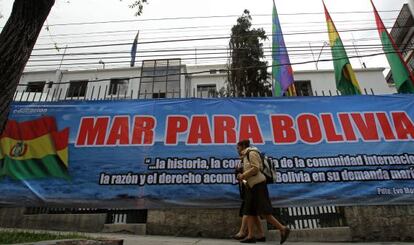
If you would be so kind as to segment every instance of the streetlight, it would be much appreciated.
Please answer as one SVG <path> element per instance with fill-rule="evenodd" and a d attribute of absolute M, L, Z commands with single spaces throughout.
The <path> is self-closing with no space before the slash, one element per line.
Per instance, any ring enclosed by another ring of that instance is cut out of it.
<path fill-rule="evenodd" d="M 318 71 L 318 63 L 320 59 L 322 53 L 325 47 L 331 45 L 327 42 L 325 41 L 324 40 L 323 45 L 318 56 L 316 63 L 316 68 Z"/>

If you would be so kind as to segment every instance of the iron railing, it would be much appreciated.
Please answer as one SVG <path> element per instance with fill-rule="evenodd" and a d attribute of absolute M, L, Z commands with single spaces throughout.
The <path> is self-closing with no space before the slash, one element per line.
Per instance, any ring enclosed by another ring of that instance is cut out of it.
<path fill-rule="evenodd" d="M 320 206 L 318 207 L 300 207 L 278 208 L 274 209 L 274 214 L 282 223 L 286 225 L 292 229 L 312 229 L 332 227 L 342 227 L 347 226 L 344 209 L 343 207 L 327 206 Z M 269 229 L 276 229 L 270 224 L 268 224 Z"/>
<path fill-rule="evenodd" d="M 115 89 L 116 93 L 115 94 L 111 92 L 111 84 L 98 84 L 93 81 L 89 81 L 86 86 L 81 86 L 76 90 L 70 88 L 67 83 L 56 84 L 52 83 L 46 84 L 42 92 L 27 92 L 29 84 L 19 84 L 13 100 L 17 102 L 48 102 L 61 101 L 82 100 L 91 101 L 100 100 L 151 99 L 174 98 L 208 98 L 229 97 L 221 95 L 218 91 L 206 93 L 203 91 L 196 91 L 196 89 L 185 91 L 161 91 L 155 92 L 141 91 L 137 88 L 120 89 L 120 86 Z M 312 96 L 339 96 L 342 94 L 337 90 L 312 90 Z M 272 96 L 271 92 L 262 95 L 245 92 L 243 92 L 241 97 L 270 97 Z M 366 88 L 361 92 L 365 95 L 375 95 L 373 88 L 367 89 Z M 124 92 L 121 93 L 122 89 Z"/>
<path fill-rule="evenodd" d="M 138 224 L 147 222 L 147 210 L 127 209 L 107 209 L 85 208 L 60 208 L 38 207 L 29 207 L 25 209 L 24 215 L 29 215 L 54 214 L 106 214 L 106 224 Z"/>

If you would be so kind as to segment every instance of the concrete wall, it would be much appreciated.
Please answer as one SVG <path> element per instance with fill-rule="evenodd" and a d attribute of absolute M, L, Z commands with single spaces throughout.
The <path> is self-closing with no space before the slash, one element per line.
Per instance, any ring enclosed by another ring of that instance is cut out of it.
<path fill-rule="evenodd" d="M 201 95 L 198 93 L 197 88 L 200 85 L 210 85 L 215 84 L 216 86 L 216 90 L 219 91 L 222 87 L 226 87 L 225 86 L 226 77 L 220 74 L 216 75 L 199 75 L 191 77 L 191 93 L 192 97 L 201 98 Z"/>
<path fill-rule="evenodd" d="M 74 81 L 85 80 L 89 81 L 86 93 L 86 98 L 98 98 L 98 91 L 101 99 L 105 98 L 110 99 L 114 96 L 108 95 L 109 91 L 110 81 L 112 79 L 129 79 L 128 90 L 126 96 L 127 98 L 131 97 L 131 90 L 132 92 L 132 98 L 138 98 L 138 92 L 140 88 L 141 67 L 135 67 L 133 68 L 102 69 L 77 70 L 65 71 L 65 70 L 57 72 L 55 71 L 48 71 L 30 72 L 24 73 L 20 81 L 20 84 L 25 84 L 36 81 L 55 82 L 54 86 L 49 89 L 46 85 L 43 92 L 46 93 L 50 90 L 51 95 L 56 88 L 57 91 L 54 98 L 64 99 L 67 91 L 70 85 L 69 82 Z M 181 97 L 185 97 L 185 76 L 181 75 Z M 26 86 L 19 86 L 17 90 L 18 92 L 22 92 L 26 90 Z M 125 96 L 125 94 L 119 94 L 120 99 Z M 59 93 L 62 89 L 62 93 L 59 98 Z M 105 89 L 107 90 L 105 95 Z"/>
<path fill-rule="evenodd" d="M 336 95 L 336 89 L 335 74 L 333 70 L 311 70 L 295 71 L 294 76 L 295 81 L 310 81 L 313 93 L 320 96 L 323 94 L 328 95 L 331 90 L 332 95 Z M 395 88 L 388 85 L 383 74 L 384 68 L 370 68 L 368 69 L 355 69 L 355 72 L 363 92 L 365 95 L 365 88 L 369 95 L 372 91 L 377 95 L 383 95 L 396 93 Z M 225 85 L 225 81 L 227 80 L 227 73 L 219 74 L 221 73 L 212 74 L 204 73 L 191 76 L 191 90 L 196 91 L 198 85 L 216 84 L 218 90 Z M 211 65 L 207 66 L 189 66 L 187 71 L 192 72 L 207 71 L 213 69 L 219 70 L 220 69 L 226 69 L 226 65 Z"/>
<path fill-rule="evenodd" d="M 199 98 L 201 96 L 197 92 L 197 85 L 209 85 L 216 84 L 216 90 L 219 91 L 223 87 L 225 87 L 225 83 L 228 77 L 227 72 L 223 73 L 220 73 L 220 69 L 221 71 L 227 70 L 226 65 L 203 65 L 199 66 L 188 66 L 187 69 L 188 73 L 190 73 L 189 77 L 190 81 L 190 91 L 191 97 L 195 97 Z M 197 74 L 199 72 L 211 71 L 211 72 Z M 191 74 L 195 72 L 196 74 Z"/>
<path fill-rule="evenodd" d="M 405 206 L 375 206 L 353 207 L 347 207 L 345 210 L 346 219 L 351 230 L 352 238 L 353 241 L 414 241 L 414 205 L 407 205 Z"/>
<path fill-rule="evenodd" d="M 292 231 L 292 241 L 334 242 L 341 241 L 414 241 L 414 206 L 368 206 L 364 207 L 347 207 L 345 208 L 348 227 L 335 228 L 296 230 Z M 200 237 L 227 238 L 239 230 L 240 220 L 238 216 L 238 210 L 234 209 L 171 209 L 169 210 L 149 210 L 147 222 L 147 235 L 160 235 L 181 236 Z M 274 240 L 279 241 L 278 232 L 272 231 L 268 234 L 269 240 Z"/>
<path fill-rule="evenodd" d="M 88 85 L 86 93 L 86 98 L 98 98 L 98 93 L 99 87 L 101 87 L 100 98 L 104 98 L 104 96 L 109 99 L 112 96 L 108 95 L 109 91 L 110 79 L 125 78 L 130 78 L 128 86 L 128 92 L 126 96 L 129 97 L 131 96 L 131 90 L 135 92 L 132 96 L 137 99 L 137 95 L 139 87 L 140 78 L 132 78 L 133 77 L 139 77 L 141 72 L 140 68 L 129 68 L 125 69 L 98 70 L 72 71 L 63 71 L 62 74 L 61 82 L 66 83 L 59 86 L 66 92 L 69 87 L 69 82 L 79 80 L 86 80 L 91 81 Z M 98 80 L 103 80 L 105 81 L 93 82 Z M 126 95 L 120 95 L 121 98 Z M 105 88 L 107 89 L 106 94 L 105 93 Z"/>
<path fill-rule="evenodd" d="M 147 228 L 147 235 L 154 235 L 183 236 L 196 237 L 221 238 L 228 238 L 239 230 L 241 220 L 238 215 L 238 209 L 172 209 L 170 210 L 158 210 L 148 211 Z M 349 227 L 338 227 L 336 228 L 313 229 L 293 230 L 289 241 L 294 242 L 341 242 L 351 241 L 351 232 Z M 265 233 L 268 241 L 279 241 L 280 237 L 279 232 L 274 229 Z M 267 227 L 266 221 L 262 221 L 262 228 L 266 231 Z"/>
<path fill-rule="evenodd" d="M 166 210 L 148 210 L 147 225 L 147 235 L 162 235 L 179 236 L 200 237 L 223 238 L 228 238 L 237 232 L 240 226 L 240 219 L 237 209 L 170 209 Z"/>
<path fill-rule="evenodd" d="M 337 89 L 335 79 L 335 74 L 333 70 L 320 70 L 318 71 L 299 71 L 294 73 L 295 81 L 310 81 L 311 83 L 312 90 L 315 96 L 315 91 L 320 97 L 323 93 L 328 96 L 330 90 L 334 96 Z M 389 87 L 386 81 L 382 72 L 385 69 L 379 68 L 373 69 L 355 69 L 356 76 L 360 84 L 361 89 L 365 95 L 365 88 L 370 95 L 371 93 L 371 88 L 375 95 L 383 95 L 396 93 L 396 89 Z"/>
<path fill-rule="evenodd" d="M 0 208 L 0 227 L 9 228 L 36 229 L 48 230 L 67 231 L 92 232 L 99 232 L 103 230 L 106 219 L 106 214 L 50 214 L 28 215 L 24 215 L 24 208 Z"/>
<path fill-rule="evenodd" d="M 349 227 L 306 230 L 293 230 L 292 235 L 292 241 L 317 241 L 321 242 L 346 241 L 364 242 L 371 241 L 414 241 L 414 205 L 405 205 L 403 206 L 380 206 L 346 207 L 344 212 Z M 185 236 L 192 237 L 227 238 L 239 230 L 240 220 L 237 209 L 169 209 L 167 210 L 149 210 L 146 227 L 146 234 L 153 235 Z M 67 231 L 96 232 L 109 231 L 104 226 L 106 214 L 52 214 L 24 215 L 24 208 L 0 208 L 0 227 L 9 228 L 37 229 Z M 279 240 L 278 232 L 272 231 L 267 234 L 268 240 Z M 145 225 L 141 227 L 132 227 L 141 231 L 131 233 L 144 234 Z"/>
<path fill-rule="evenodd" d="M 19 228 L 20 226 L 22 221 L 21 221 L 24 215 L 24 208 L 0 208 L 0 227 L 9 228 Z"/>
<path fill-rule="evenodd" d="M 58 77 L 57 71 L 53 70 L 49 70 L 51 71 L 45 71 L 33 72 L 23 73 L 23 74 L 20 79 L 20 83 L 18 84 L 27 84 L 28 82 L 32 82 L 41 81 L 46 82 L 46 84 L 50 82 L 57 82 L 57 75 Z M 27 87 L 23 86 L 19 86 L 18 89 L 20 91 L 25 91 Z"/>

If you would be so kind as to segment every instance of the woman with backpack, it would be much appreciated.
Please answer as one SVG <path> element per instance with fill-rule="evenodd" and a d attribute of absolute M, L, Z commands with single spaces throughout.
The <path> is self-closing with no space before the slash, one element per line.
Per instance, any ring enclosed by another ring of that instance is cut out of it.
<path fill-rule="evenodd" d="M 243 215 L 244 205 L 244 199 L 245 187 L 246 189 L 244 182 L 246 181 L 239 181 L 239 192 L 241 200 L 241 206 L 239 210 L 239 215 L 241 218 L 241 225 L 239 231 L 234 235 L 230 237 L 237 240 L 242 240 L 246 238 L 248 233 L 247 224 L 247 217 L 249 216 Z M 255 216 L 254 218 L 254 222 L 256 227 L 257 236 L 255 236 L 257 242 L 266 242 L 266 239 L 259 216 Z M 236 177 L 236 179 L 238 174 L 242 174 L 243 173 L 243 169 L 242 162 L 241 163 L 237 165 L 235 171 Z"/>
<path fill-rule="evenodd" d="M 239 173 L 237 176 L 238 180 L 244 183 L 245 187 L 244 200 L 243 215 L 247 215 L 246 220 L 248 231 L 247 237 L 239 242 L 244 243 L 256 243 L 256 240 L 254 236 L 255 217 L 259 215 L 265 218 L 270 223 L 280 231 L 281 237 L 280 244 L 283 244 L 287 239 L 291 230 L 282 224 L 272 215 L 273 211 L 269 197 L 265 175 L 261 171 L 263 168 L 262 160 L 258 149 L 250 146 L 250 140 L 243 140 L 237 143 L 237 150 L 240 156 L 242 156 L 243 168 L 243 173 Z"/>

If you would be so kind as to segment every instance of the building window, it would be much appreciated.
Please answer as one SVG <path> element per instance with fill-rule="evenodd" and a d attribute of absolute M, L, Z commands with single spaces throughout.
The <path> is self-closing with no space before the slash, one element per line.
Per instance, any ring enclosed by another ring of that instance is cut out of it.
<path fill-rule="evenodd" d="M 166 98 L 166 93 L 153 93 L 152 96 L 152 98 Z"/>
<path fill-rule="evenodd" d="M 39 82 L 28 82 L 27 86 L 26 91 L 27 92 L 42 93 L 46 83 L 43 81 Z"/>
<path fill-rule="evenodd" d="M 179 98 L 180 94 L 181 74 L 180 76 L 181 68 L 181 59 L 169 59 L 167 60 L 155 60 L 143 61 L 142 66 L 140 87 L 139 94 L 139 98 L 145 99 L 154 98 Z"/>
<path fill-rule="evenodd" d="M 81 81 L 70 81 L 69 89 L 68 89 L 67 93 L 67 97 L 85 97 L 86 95 L 86 93 L 88 82 L 87 80 L 83 80 Z"/>
<path fill-rule="evenodd" d="M 311 85 L 311 81 L 295 81 L 294 83 L 295 85 L 297 96 L 313 96 L 313 93 Z"/>
<path fill-rule="evenodd" d="M 202 98 L 207 98 L 216 97 L 217 93 L 216 85 L 214 84 L 210 84 L 208 85 L 197 85 L 197 97 Z"/>
<path fill-rule="evenodd" d="M 110 85 L 108 93 L 108 95 L 126 95 L 128 90 L 129 80 L 130 79 L 124 79 L 118 78 L 120 79 L 111 79 L 110 81 Z"/>

